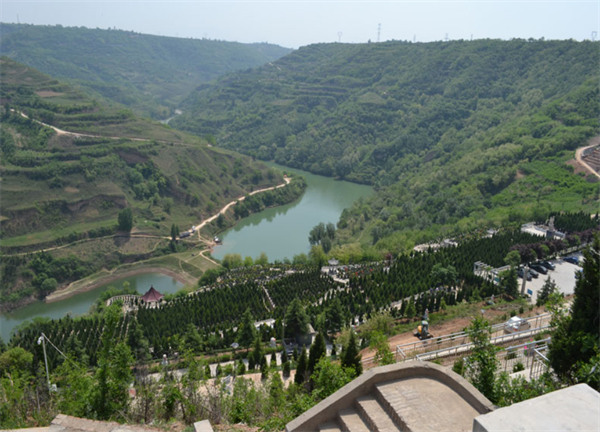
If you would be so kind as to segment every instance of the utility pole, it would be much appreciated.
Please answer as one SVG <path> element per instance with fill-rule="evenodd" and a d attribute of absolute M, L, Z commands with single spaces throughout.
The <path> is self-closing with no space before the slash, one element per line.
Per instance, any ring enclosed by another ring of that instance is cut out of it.
<path fill-rule="evenodd" d="M 50 393 L 51 389 L 51 385 L 49 377 L 49 370 L 48 366 L 46 350 L 45 345 L 45 340 L 46 338 L 44 333 L 41 333 L 41 335 L 38 339 L 38 345 L 41 343 L 43 347 L 43 350 L 45 365 L 47 380 L 48 390 Z"/>
<path fill-rule="evenodd" d="M 526 284 L 528 273 L 529 268 L 526 264 L 523 269 L 523 280 L 521 290 L 521 296 L 524 296 L 526 291 L 525 288 L 526 288 Z"/>

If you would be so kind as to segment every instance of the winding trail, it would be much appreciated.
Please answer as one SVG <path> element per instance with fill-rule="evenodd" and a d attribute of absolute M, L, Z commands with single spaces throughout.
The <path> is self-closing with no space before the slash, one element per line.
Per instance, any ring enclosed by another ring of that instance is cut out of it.
<path fill-rule="evenodd" d="M 600 137 L 595 137 L 592 144 L 587 146 L 581 147 L 576 150 L 575 159 L 588 173 L 593 175 L 600 179 L 600 174 L 596 171 L 588 164 L 583 160 L 582 156 L 584 151 L 595 146 L 599 145 L 600 141 Z"/>
<path fill-rule="evenodd" d="M 232 201 L 227 204 L 218 212 L 214 215 L 201 221 L 195 228 L 198 232 L 198 237 L 202 240 L 199 233 L 200 229 L 217 218 L 220 215 L 225 213 L 229 208 L 237 203 L 237 202 L 245 200 L 246 195 L 238 198 Z M 251 192 L 246 196 L 251 196 L 259 193 L 280 188 L 290 184 L 291 178 L 287 176 L 284 176 L 284 183 L 274 186 L 257 190 Z"/>

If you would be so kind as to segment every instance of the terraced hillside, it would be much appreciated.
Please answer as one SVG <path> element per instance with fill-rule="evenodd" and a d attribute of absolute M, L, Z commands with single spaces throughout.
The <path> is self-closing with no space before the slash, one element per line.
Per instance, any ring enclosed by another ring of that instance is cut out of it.
<path fill-rule="evenodd" d="M 47 248 L 88 238 L 103 237 L 114 234 L 123 209 L 132 209 L 132 232 L 167 239 L 171 237 L 173 226 L 186 228 L 213 214 L 225 204 L 256 189 L 282 184 L 282 176 L 261 164 L 253 163 L 249 158 L 211 147 L 198 138 L 175 131 L 166 126 L 137 118 L 130 111 L 108 108 L 68 86 L 35 70 L 4 57 L 0 59 L 0 70 L 3 82 L 0 95 L 1 145 L 2 192 L 0 206 L 2 252 L 13 255 L 10 260 L 3 259 L 2 272 L 3 294 L 19 291 L 22 286 L 31 287 L 37 273 L 43 273 L 38 285 L 50 276 L 47 271 L 15 270 L 33 258 L 18 253 Z M 111 251 L 102 248 L 102 254 L 80 261 L 85 252 L 72 259 L 64 258 L 73 268 L 64 280 L 75 280 L 103 266 L 116 265 L 125 258 L 119 248 L 123 245 L 115 240 Z M 48 268 L 52 259 L 45 256 L 40 258 L 45 264 L 40 269 Z M 42 123 L 77 133 L 58 132 Z M 133 257 L 149 252 L 142 248 Z"/>

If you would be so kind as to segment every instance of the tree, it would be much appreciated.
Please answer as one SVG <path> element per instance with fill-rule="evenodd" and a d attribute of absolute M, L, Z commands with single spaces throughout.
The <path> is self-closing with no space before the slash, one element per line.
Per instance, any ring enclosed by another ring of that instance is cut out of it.
<path fill-rule="evenodd" d="M 261 252 L 259 255 L 259 257 L 254 260 L 255 265 L 267 266 L 269 264 L 268 257 L 265 252 Z"/>
<path fill-rule="evenodd" d="M 517 272 L 515 268 L 511 267 L 510 269 L 500 273 L 500 280 L 499 285 L 501 289 L 510 297 L 515 298 L 519 296 L 518 285 Z"/>
<path fill-rule="evenodd" d="M 375 362 L 379 365 L 386 365 L 394 363 L 394 355 L 390 349 L 387 338 L 384 334 L 378 331 L 376 331 L 371 334 L 370 339 L 370 347 L 376 351 L 375 358 Z"/>
<path fill-rule="evenodd" d="M 327 257 L 321 245 L 315 245 L 311 247 L 309 253 L 309 257 L 310 263 L 314 266 L 321 267 L 327 263 Z"/>
<path fill-rule="evenodd" d="M 177 225 L 173 224 L 172 223 L 171 230 L 171 241 L 175 242 L 180 233 L 179 227 Z"/>
<path fill-rule="evenodd" d="M 407 318 L 414 318 L 417 314 L 417 312 L 413 297 L 411 296 L 408 301 L 405 314 Z"/>
<path fill-rule="evenodd" d="M 130 232 L 133 226 L 133 216 L 131 208 L 127 207 L 118 213 L 118 227 L 119 231 Z"/>
<path fill-rule="evenodd" d="M 506 264 L 512 267 L 517 267 L 520 265 L 521 261 L 521 257 L 518 251 L 517 250 L 513 250 L 509 252 L 508 252 L 504 259 L 505 264 Z"/>
<path fill-rule="evenodd" d="M 296 372 L 294 379 L 295 384 L 300 384 L 304 383 L 307 378 L 307 362 L 308 364 L 306 348 L 303 347 L 297 363 Z"/>
<path fill-rule="evenodd" d="M 295 298 L 289 304 L 284 318 L 285 330 L 285 335 L 288 337 L 298 338 L 308 332 L 308 317 L 299 299 Z"/>
<path fill-rule="evenodd" d="M 311 346 L 308 361 L 307 367 L 307 371 L 308 375 L 312 375 L 315 367 L 320 358 L 326 355 L 326 347 L 325 340 L 322 334 L 318 333 L 315 338 L 314 342 Z"/>
<path fill-rule="evenodd" d="M 133 357 L 128 346 L 122 342 L 114 343 L 117 339 L 116 330 L 120 315 L 120 308 L 116 305 L 110 305 L 105 312 L 105 324 L 100 343 L 101 347 L 98 359 L 98 367 L 95 378 L 97 383 L 93 399 L 93 408 L 98 418 L 107 419 L 118 413 L 126 413 L 129 399 L 128 390 L 132 377 L 130 368 L 133 364 Z"/>
<path fill-rule="evenodd" d="M 252 358 L 253 362 L 255 366 L 257 365 L 261 366 L 264 357 L 263 354 L 262 345 L 260 337 L 260 335 L 257 335 L 254 340 L 254 344 L 252 353 L 250 355 Z"/>
<path fill-rule="evenodd" d="M 538 306 L 545 304 L 552 294 L 558 292 L 558 288 L 553 280 L 548 276 L 537 297 L 536 304 Z"/>
<path fill-rule="evenodd" d="M 456 284 L 457 276 L 457 272 L 454 266 L 450 265 L 447 267 L 443 267 L 441 263 L 436 263 L 433 267 L 431 271 L 431 276 L 433 281 L 436 285 L 453 286 Z"/>
<path fill-rule="evenodd" d="M 242 258 L 240 254 L 225 254 L 222 260 L 222 264 L 225 268 L 230 269 L 230 270 L 235 268 L 242 267 L 243 263 Z"/>
<path fill-rule="evenodd" d="M 351 368 L 354 372 L 355 376 L 359 376 L 362 372 L 362 366 L 361 357 L 358 348 L 354 331 L 351 331 L 349 339 L 347 345 L 343 349 L 341 356 L 341 365 L 345 368 Z"/>
<path fill-rule="evenodd" d="M 340 301 L 338 297 L 335 297 L 328 305 L 325 311 L 325 325 L 326 329 L 329 334 L 333 334 L 341 330 L 345 323 L 345 316 L 343 308 Z"/>
<path fill-rule="evenodd" d="M 600 390 L 600 377 L 598 373 L 600 369 L 600 350 L 599 346 L 600 326 L 600 267 L 600 236 L 596 235 L 591 247 L 585 250 L 582 274 L 576 282 L 574 299 L 570 316 L 558 316 L 557 323 L 550 345 L 549 358 L 553 369 L 560 378 L 568 383 L 586 382 L 596 390 Z"/>
<path fill-rule="evenodd" d="M 254 321 L 251 313 L 249 308 L 247 308 L 242 316 L 242 320 L 239 327 L 237 340 L 240 346 L 247 348 L 251 345 L 254 340 L 256 336 L 256 329 L 254 325 Z"/>
<path fill-rule="evenodd" d="M 491 401 L 495 403 L 495 374 L 497 369 L 496 348 L 490 341 L 491 328 L 488 322 L 480 317 L 476 317 L 466 331 L 473 345 L 472 353 L 469 357 L 467 367 L 468 374 L 474 386 L 486 397 Z"/>
<path fill-rule="evenodd" d="M 314 384 L 313 395 L 320 399 L 324 399 L 354 379 L 354 370 L 349 368 L 344 368 L 339 364 L 331 362 L 331 360 L 326 357 L 322 357 L 316 365 L 313 373 L 311 379 Z"/>

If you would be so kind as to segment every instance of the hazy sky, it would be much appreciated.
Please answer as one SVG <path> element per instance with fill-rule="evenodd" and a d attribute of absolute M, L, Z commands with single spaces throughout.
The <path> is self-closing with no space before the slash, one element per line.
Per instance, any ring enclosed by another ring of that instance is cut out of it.
<path fill-rule="evenodd" d="M 0 0 L 0 20 L 4 22 L 109 28 L 113 28 L 157 35 L 214 39 L 244 42 L 269 42 L 292 48 L 318 42 L 362 42 L 378 40 L 378 27 L 381 23 L 380 40 L 402 40 L 433 41 L 446 39 L 501 38 L 592 39 L 592 32 L 598 32 L 600 20 L 600 2 L 596 0 L 541 1 L 509 0 L 359 1 L 275 0 L 267 1 L 143 0 Z"/>

